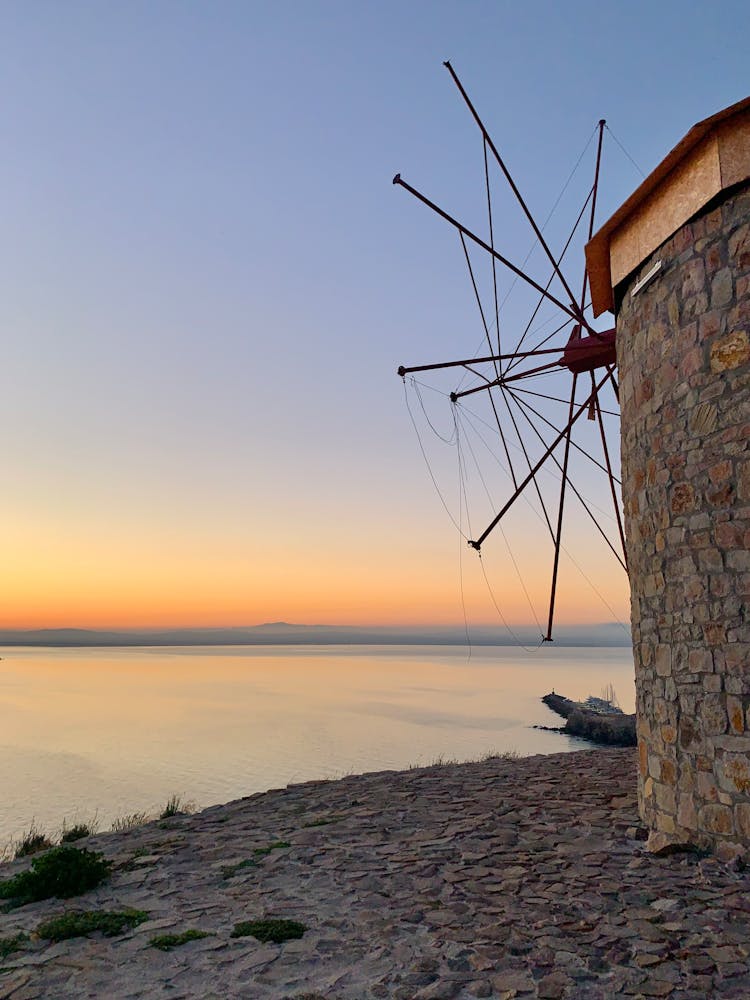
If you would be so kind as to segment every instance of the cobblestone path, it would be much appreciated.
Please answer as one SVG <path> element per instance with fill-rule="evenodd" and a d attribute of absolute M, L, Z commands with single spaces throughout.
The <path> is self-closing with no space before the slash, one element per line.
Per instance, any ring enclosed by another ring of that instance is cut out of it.
<path fill-rule="evenodd" d="M 83 843 L 114 861 L 112 876 L 99 888 L 71 901 L 49 900 L 0 913 L 0 940 L 24 931 L 32 937 L 0 962 L 0 998 L 220 998 L 334 1000 L 467 1000 L 472 997 L 559 999 L 669 997 L 675 1000 L 750 998 L 750 876 L 715 859 L 683 854 L 657 857 L 647 854 L 638 834 L 635 800 L 635 758 L 632 750 L 599 750 L 389 772 L 290 786 L 127 832 L 101 835 Z M 128 907 L 149 911 L 149 921 L 117 937 L 88 936 L 50 944 L 32 935 L 40 921 L 73 909 L 119 910 Z M 293 919 L 308 928 L 300 939 L 276 944 L 230 935 L 237 922 L 269 917 Z M 209 935 L 164 953 L 149 944 L 154 935 L 198 929 Z M 0 880 L 23 868 L 26 861 L 0 867 Z"/>

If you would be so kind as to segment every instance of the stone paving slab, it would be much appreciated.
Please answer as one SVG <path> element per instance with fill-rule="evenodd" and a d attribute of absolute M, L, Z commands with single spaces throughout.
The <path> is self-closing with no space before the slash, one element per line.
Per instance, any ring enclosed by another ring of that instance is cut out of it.
<path fill-rule="evenodd" d="M 115 864 L 111 878 L 99 888 L 72 901 L 48 900 L 0 914 L 0 939 L 23 931 L 32 937 L 23 949 L 0 961 L 0 997 L 27 1000 L 42 998 L 245 998 L 255 1000 L 469 1000 L 474 997 L 591 1000 L 610 997 L 737 1000 L 750 998 L 750 877 L 738 867 L 693 854 L 653 857 L 638 838 L 634 752 L 628 749 L 590 751 L 370 774 L 290 786 L 134 830 L 91 837 L 81 844 L 104 852 Z M 39 922 L 72 909 L 121 909 L 127 907 L 148 910 L 150 920 L 115 939 L 95 935 L 50 945 L 32 935 Z M 277 945 L 230 936 L 236 922 L 267 917 L 293 918 L 308 928 L 301 939 Z M 197 929 L 210 935 L 165 953 L 149 946 L 153 935 Z M 22 869 L 27 861 L 0 866 L 0 879 Z"/>

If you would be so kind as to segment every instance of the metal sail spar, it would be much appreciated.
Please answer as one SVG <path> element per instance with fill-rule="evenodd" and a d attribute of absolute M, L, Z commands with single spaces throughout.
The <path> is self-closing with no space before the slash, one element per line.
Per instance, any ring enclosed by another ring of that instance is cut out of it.
<path fill-rule="evenodd" d="M 608 443 L 604 417 L 617 416 L 616 329 L 596 330 L 586 317 L 587 274 L 584 270 L 580 296 L 576 299 L 561 265 L 584 213 L 588 211 L 588 237 L 593 233 L 601 163 L 604 120 L 599 121 L 594 180 L 561 253 L 556 258 L 486 128 L 451 64 L 445 64 L 479 129 L 482 138 L 489 235 L 486 239 L 474 232 L 397 174 L 393 181 L 442 218 L 458 232 L 481 319 L 489 352 L 469 358 L 398 367 L 400 377 L 459 370 L 477 380 L 466 388 L 461 383 L 447 395 L 456 408 L 468 397 L 488 400 L 493 424 L 514 488 L 481 533 L 466 541 L 477 551 L 525 492 L 532 488 L 538 499 L 553 547 L 550 593 L 545 640 L 552 640 L 567 493 L 570 489 L 620 564 L 627 570 L 619 495 L 620 481 L 613 471 L 612 455 L 617 449 Z M 491 159 L 497 165 L 520 206 L 552 271 L 545 284 L 524 270 L 529 255 L 519 267 L 496 248 L 489 169 Z M 502 350 L 496 266 L 501 265 L 539 298 L 512 351 Z M 588 502 L 571 478 L 571 455 L 582 455 L 607 478 L 619 544 L 613 544 L 600 522 L 595 504 Z M 467 244 L 487 253 L 492 263 L 492 311 L 482 304 Z M 555 330 L 532 346 L 535 319 L 544 302 L 555 311 L 561 321 Z M 600 455 L 596 456 L 574 439 L 584 413 L 597 426 Z M 560 482 L 556 503 L 544 498 L 538 475 L 551 469 Z M 546 378 L 554 374 L 569 378 L 568 389 L 559 395 L 547 390 Z M 552 402 L 566 407 L 565 419 L 549 419 L 542 409 Z M 497 350 L 486 317 L 494 312 Z M 549 343 L 569 327 L 567 340 L 555 346 Z M 513 462 L 512 450 L 520 451 L 524 459 Z M 605 387 L 614 395 L 611 403 L 603 398 Z M 582 381 L 591 382 L 581 396 Z"/>

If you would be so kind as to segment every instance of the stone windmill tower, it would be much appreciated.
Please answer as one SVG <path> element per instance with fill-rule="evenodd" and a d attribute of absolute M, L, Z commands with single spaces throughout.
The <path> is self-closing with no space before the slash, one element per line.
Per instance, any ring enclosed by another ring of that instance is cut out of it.
<path fill-rule="evenodd" d="M 685 843 L 708 847 L 727 857 L 750 849 L 750 367 L 750 97 L 697 124 L 588 243 L 586 251 L 595 316 L 611 309 L 617 318 L 617 359 L 620 372 L 623 486 L 636 676 L 640 807 L 654 850 Z"/>

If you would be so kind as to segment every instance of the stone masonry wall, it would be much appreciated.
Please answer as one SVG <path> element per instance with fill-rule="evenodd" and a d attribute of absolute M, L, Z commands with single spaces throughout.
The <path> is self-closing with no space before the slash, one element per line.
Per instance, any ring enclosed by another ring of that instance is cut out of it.
<path fill-rule="evenodd" d="M 630 578 L 640 764 L 639 803 L 653 850 L 683 842 L 713 848 L 727 858 L 750 846 L 750 394 L 750 185 L 745 185 L 689 222 L 642 264 L 623 290 L 617 318 L 618 363 L 621 387 L 623 490 Z M 660 259 L 662 271 L 633 297 L 630 288 Z"/>

